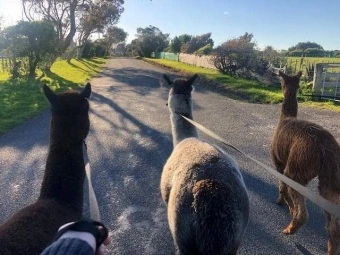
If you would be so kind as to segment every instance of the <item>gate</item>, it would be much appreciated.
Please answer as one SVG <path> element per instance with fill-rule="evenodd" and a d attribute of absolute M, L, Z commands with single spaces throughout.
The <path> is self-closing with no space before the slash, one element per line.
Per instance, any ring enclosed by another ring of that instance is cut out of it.
<path fill-rule="evenodd" d="M 313 83 L 313 95 L 322 98 L 328 99 L 332 99 L 336 101 L 340 101 L 340 63 L 331 63 L 333 64 L 325 63 L 319 63 L 315 65 L 315 69 Z"/>

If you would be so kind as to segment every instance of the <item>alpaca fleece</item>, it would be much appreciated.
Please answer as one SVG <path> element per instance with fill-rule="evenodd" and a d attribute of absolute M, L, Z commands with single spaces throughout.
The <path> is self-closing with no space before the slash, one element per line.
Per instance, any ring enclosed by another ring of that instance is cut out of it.
<path fill-rule="evenodd" d="M 44 92 L 51 105 L 52 116 L 50 128 L 50 137 L 49 150 L 42 184 L 39 197 L 36 202 L 24 208 L 15 214 L 8 220 L 0 226 L 0 255 L 36 255 L 41 253 L 45 247 L 49 245 L 58 229 L 62 225 L 68 222 L 77 220 L 82 217 L 83 197 L 83 184 L 85 176 L 82 148 L 82 144 L 88 133 L 90 124 L 88 115 L 89 105 L 87 100 L 91 93 L 91 85 L 87 84 L 82 92 L 70 91 L 57 95 L 44 84 Z"/>

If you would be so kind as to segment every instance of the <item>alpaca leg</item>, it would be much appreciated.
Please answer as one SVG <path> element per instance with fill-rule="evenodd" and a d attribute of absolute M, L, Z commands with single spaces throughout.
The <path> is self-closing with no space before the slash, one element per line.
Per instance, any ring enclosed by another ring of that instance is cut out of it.
<path fill-rule="evenodd" d="M 333 216 L 332 216 L 328 213 L 326 213 L 326 226 L 329 237 L 328 244 L 328 255 L 335 255 L 337 251 L 340 247 L 340 220 L 338 220 Z"/>
<path fill-rule="evenodd" d="M 195 245 L 191 242 L 188 243 L 188 242 L 181 240 L 175 237 L 175 245 L 176 255 L 193 255 L 198 254 L 198 252 L 194 250 L 196 250 Z"/>
<path fill-rule="evenodd" d="M 290 223 L 283 231 L 284 234 L 294 234 L 305 222 L 308 218 L 308 213 L 306 209 L 305 200 L 305 198 L 300 194 L 290 187 L 288 187 L 288 196 L 290 197 L 293 204 L 292 217 L 292 219 Z"/>
<path fill-rule="evenodd" d="M 326 227 L 329 238 L 328 243 L 328 255 L 333 255 L 337 254 L 337 250 L 340 249 L 340 219 L 337 219 L 329 213 L 325 212 L 326 222 Z M 339 204 L 340 197 L 338 193 L 337 192 L 333 192 L 325 182 L 324 183 L 322 179 L 319 182 L 319 187 L 320 195 L 324 197 L 326 199 L 336 204 Z"/>
<path fill-rule="evenodd" d="M 282 199 L 283 200 L 285 201 L 289 208 L 290 213 L 292 216 L 294 211 L 294 207 L 295 207 L 293 202 L 291 196 L 288 191 L 288 187 L 284 182 L 280 181 L 279 189 L 280 191 L 280 195 Z M 289 169 L 290 168 L 286 167 L 283 173 L 288 177 L 289 177 Z"/>
<path fill-rule="evenodd" d="M 279 194 L 277 199 L 276 202 L 279 205 L 283 205 L 285 200 L 284 197 L 284 193 L 286 193 L 286 185 L 281 181 L 279 181 Z M 274 164 L 276 168 L 279 173 L 283 174 L 284 168 L 285 168 L 283 164 L 274 156 L 272 156 Z"/>

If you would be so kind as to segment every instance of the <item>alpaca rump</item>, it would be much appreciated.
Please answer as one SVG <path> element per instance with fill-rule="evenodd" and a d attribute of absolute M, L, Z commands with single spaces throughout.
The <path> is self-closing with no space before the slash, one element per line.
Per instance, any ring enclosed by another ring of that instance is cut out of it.
<path fill-rule="evenodd" d="M 196 128 L 179 115 L 182 115 L 192 119 L 192 100 L 191 96 L 192 84 L 197 77 L 196 75 L 189 79 L 177 79 L 173 82 L 164 74 L 165 79 L 171 87 L 169 94 L 168 103 L 172 128 L 173 144 L 174 148 L 163 169 L 161 180 L 161 192 L 163 200 L 167 206 L 169 228 L 171 232 L 177 254 L 205 254 L 209 255 L 236 254 L 247 226 L 249 215 L 249 200 L 243 178 L 235 162 L 228 154 L 214 146 L 200 140 Z"/>
<path fill-rule="evenodd" d="M 296 95 L 299 85 L 299 80 L 301 73 L 295 76 L 290 76 L 280 73 L 283 79 L 282 86 L 284 97 L 284 101 L 282 107 L 280 120 L 272 141 L 271 152 L 272 158 L 277 170 L 288 177 L 302 185 L 307 185 L 313 178 L 318 177 L 319 181 L 318 188 L 321 196 L 330 201 L 336 204 L 340 204 L 340 147 L 333 135 L 321 126 L 308 121 L 297 119 L 297 102 Z M 277 200 L 278 205 L 285 202 L 288 206 L 292 217 L 290 224 L 282 231 L 286 234 L 293 234 L 303 225 L 308 218 L 308 214 L 305 203 L 305 198 L 300 194 L 281 181 L 279 184 L 279 196 Z M 340 247 L 340 221 L 325 211 L 326 217 L 326 226 L 329 238 L 328 245 L 328 255 L 334 255 Z"/>
<path fill-rule="evenodd" d="M 168 221 L 178 254 L 235 254 L 239 246 L 247 226 L 249 214 L 249 201 L 245 185 L 241 174 L 235 162 L 224 152 L 196 138 L 187 138 L 178 144 L 169 158 L 163 169 L 161 184 L 161 191 L 163 199 L 168 208 Z"/>
<path fill-rule="evenodd" d="M 12 254 L 19 255 L 34 255 L 39 254 L 49 245 L 58 229 L 62 225 L 68 222 L 77 220 L 82 217 L 83 195 L 83 186 L 85 175 L 85 170 L 82 151 L 82 143 L 89 131 L 89 127 L 90 123 L 88 114 L 89 106 L 87 99 L 91 93 L 91 85 L 87 84 L 81 93 L 70 91 L 57 95 L 44 84 L 44 92 L 51 105 L 52 116 L 50 127 L 50 135 L 49 150 L 42 184 L 39 197 L 36 202 L 24 208 L 15 214 L 0 227 L 0 255 L 7 255 Z"/>

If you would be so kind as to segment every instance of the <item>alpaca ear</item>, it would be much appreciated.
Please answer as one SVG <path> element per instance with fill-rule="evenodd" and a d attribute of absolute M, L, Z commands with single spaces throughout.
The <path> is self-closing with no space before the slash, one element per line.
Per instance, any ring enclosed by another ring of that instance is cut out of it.
<path fill-rule="evenodd" d="M 279 75 L 284 79 L 288 77 L 285 73 L 280 70 L 279 71 Z"/>
<path fill-rule="evenodd" d="M 187 84 L 191 85 L 197 78 L 198 76 L 196 73 L 194 76 L 190 78 L 187 82 Z"/>
<path fill-rule="evenodd" d="M 166 74 L 163 74 L 163 78 L 165 79 L 168 84 L 168 85 L 172 85 L 173 82 L 171 80 Z"/>
<path fill-rule="evenodd" d="M 44 93 L 47 98 L 51 104 L 52 105 L 56 103 L 57 99 L 57 95 L 45 84 L 43 86 Z"/>
<path fill-rule="evenodd" d="M 302 71 L 299 71 L 296 75 L 297 78 L 300 78 L 302 74 Z"/>
<path fill-rule="evenodd" d="M 87 83 L 85 87 L 80 94 L 84 97 L 87 98 L 89 98 L 91 94 L 91 84 L 89 83 Z"/>

